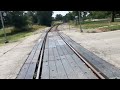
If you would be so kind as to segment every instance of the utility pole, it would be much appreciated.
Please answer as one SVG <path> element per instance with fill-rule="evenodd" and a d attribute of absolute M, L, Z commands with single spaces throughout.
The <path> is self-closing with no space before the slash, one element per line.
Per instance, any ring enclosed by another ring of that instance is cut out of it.
<path fill-rule="evenodd" d="M 6 34 L 5 30 L 4 25 L 2 14 L 1 10 L 0 12 L 0 15 L 2 24 L 3 30 L 4 31 L 5 43 L 8 43 Z"/>
<path fill-rule="evenodd" d="M 70 29 L 70 21 L 69 23 L 69 31 Z"/>
<path fill-rule="evenodd" d="M 75 23 L 77 26 L 77 22 L 78 16 L 75 16 Z"/>
<path fill-rule="evenodd" d="M 80 17 L 81 19 L 80 15 L 80 11 L 78 11 L 79 13 L 79 19 L 80 31 L 83 32 L 81 25 Z"/>

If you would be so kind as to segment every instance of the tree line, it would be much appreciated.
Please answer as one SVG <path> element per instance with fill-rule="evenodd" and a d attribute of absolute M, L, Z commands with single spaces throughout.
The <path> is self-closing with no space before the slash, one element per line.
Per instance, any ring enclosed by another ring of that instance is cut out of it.
<path fill-rule="evenodd" d="M 18 29 L 23 30 L 27 28 L 28 28 L 29 25 L 37 24 L 40 25 L 51 26 L 52 18 L 52 16 L 53 12 L 51 11 L 25 11 L 27 12 L 23 11 L 5 11 L 3 12 L 2 10 L 2 14 L 5 13 L 6 13 L 6 16 L 3 16 L 3 18 L 5 26 L 13 26 Z M 0 21 L 0 28 L 2 28 L 2 25 Z"/>
<path fill-rule="evenodd" d="M 120 17 L 120 11 L 80 11 L 80 16 L 83 22 L 85 19 L 97 19 L 110 18 L 112 23 L 113 21 L 114 23 L 114 18 L 119 17 Z M 78 17 L 77 21 L 79 19 L 79 11 L 73 11 L 68 13 L 64 16 L 63 16 L 60 14 L 56 15 L 55 19 L 53 20 L 57 20 L 55 21 L 60 20 L 61 20 L 65 22 L 67 22 L 71 20 L 75 20 L 75 16 L 78 16 Z"/>
<path fill-rule="evenodd" d="M 53 11 L 26 11 L 28 12 L 22 11 L 4 11 L 6 14 L 6 16 L 3 16 L 4 23 L 6 27 L 13 26 L 17 29 L 21 31 L 26 30 L 27 30 L 30 25 L 36 24 L 40 25 L 51 26 L 52 21 L 55 20 L 53 21 L 58 21 L 60 20 L 64 22 L 67 22 L 71 20 L 75 20 L 75 16 L 79 16 L 79 12 L 77 11 L 73 11 L 68 13 L 64 16 L 60 15 L 62 14 L 57 14 L 55 18 L 52 17 Z M 107 18 L 111 18 L 111 22 L 114 22 L 114 18 L 116 17 L 120 17 L 120 11 L 80 11 L 80 16 L 83 22 L 86 19 L 96 19 Z M 0 28 L 2 28 L 2 24 L 0 22 Z M 76 20 L 77 20 L 80 18 L 78 17 Z"/>

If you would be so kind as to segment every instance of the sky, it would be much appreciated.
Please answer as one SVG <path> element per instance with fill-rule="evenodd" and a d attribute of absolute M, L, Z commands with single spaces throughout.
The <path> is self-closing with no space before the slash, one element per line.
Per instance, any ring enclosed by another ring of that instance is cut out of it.
<path fill-rule="evenodd" d="M 60 14 L 64 16 L 65 15 L 70 12 L 68 11 L 52 11 L 54 12 L 52 16 L 53 17 L 57 16 L 56 15 L 56 14 Z M 25 12 L 27 12 L 26 10 Z"/>
<path fill-rule="evenodd" d="M 56 15 L 56 14 L 60 14 L 64 16 L 65 15 L 70 11 L 52 11 L 54 12 L 52 16 L 53 17 L 57 16 Z"/>

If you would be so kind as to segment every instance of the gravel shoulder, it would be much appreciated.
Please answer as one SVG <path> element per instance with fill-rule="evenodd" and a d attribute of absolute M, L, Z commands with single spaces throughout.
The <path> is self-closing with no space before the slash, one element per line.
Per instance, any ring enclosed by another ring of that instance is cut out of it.
<path fill-rule="evenodd" d="M 120 30 L 106 32 L 96 33 L 80 33 L 79 30 L 73 29 L 72 28 L 69 30 L 67 25 L 61 25 L 63 26 L 59 26 L 59 30 L 67 35 L 75 41 L 87 49 L 92 52 L 96 55 L 108 62 L 114 65 L 119 68 L 120 68 Z"/>
<path fill-rule="evenodd" d="M 28 56 L 30 53 L 33 47 L 38 40 L 41 34 L 41 32 L 40 31 L 42 30 L 37 30 L 39 31 L 33 33 L 33 35 L 25 37 L 26 38 L 23 38 L 17 42 L 11 43 L 9 43 L 5 45 L 0 47 L 0 79 L 15 79 L 20 70 L 20 69 Z M 45 28 L 46 30 L 49 28 Z"/>

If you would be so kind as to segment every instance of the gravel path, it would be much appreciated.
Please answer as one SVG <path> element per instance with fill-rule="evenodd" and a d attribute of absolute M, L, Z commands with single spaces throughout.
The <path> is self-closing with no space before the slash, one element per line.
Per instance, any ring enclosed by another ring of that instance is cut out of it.
<path fill-rule="evenodd" d="M 37 41 L 41 34 L 41 33 L 37 31 L 38 32 L 33 33 L 33 35 L 29 36 L 26 37 L 22 39 L 17 42 L 11 43 L 6 44 L 6 45 L 0 47 L 0 79 L 12 79 L 16 78 L 17 75 L 20 69 L 28 56 L 31 51 L 33 47 Z M 48 29 L 47 27 L 46 29 Z"/>

